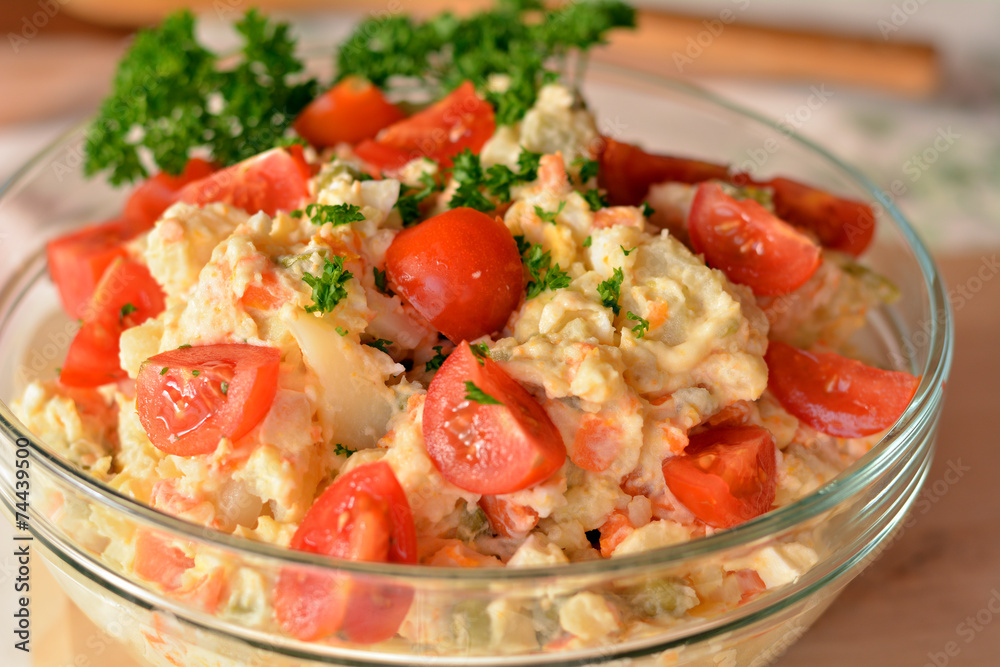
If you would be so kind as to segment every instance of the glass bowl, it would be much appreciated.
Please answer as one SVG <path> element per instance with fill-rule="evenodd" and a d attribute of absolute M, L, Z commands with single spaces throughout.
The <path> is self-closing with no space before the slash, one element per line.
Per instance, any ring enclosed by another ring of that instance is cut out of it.
<path fill-rule="evenodd" d="M 890 542 L 918 493 L 928 471 L 951 357 L 952 323 L 942 282 L 927 252 L 907 222 L 871 183 L 822 149 L 763 118 L 690 86 L 617 68 L 593 66 L 584 81 L 585 95 L 597 113 L 601 134 L 642 142 L 650 148 L 754 169 L 754 175 L 785 174 L 846 196 L 875 202 L 879 220 L 875 242 L 862 260 L 901 288 L 900 300 L 870 312 L 868 326 L 851 342 L 868 360 L 923 376 L 916 395 L 896 425 L 871 450 L 836 479 L 805 498 L 732 529 L 698 540 L 615 559 L 519 569 L 483 570 L 341 562 L 215 532 L 160 513 L 119 494 L 56 457 L 13 416 L 8 404 L 30 380 L 52 376 L 77 325 L 62 314 L 45 266 L 44 242 L 74 227 L 115 215 L 125 194 L 80 176 L 83 128 L 76 129 L 37 156 L 4 187 L 0 199 L 0 273 L 0 489 L 6 514 L 18 513 L 17 474 L 28 460 L 30 499 L 27 515 L 36 547 L 67 594 L 101 628 L 153 665 L 473 665 L 766 665 L 806 631 L 842 589 Z M 371 647 L 338 642 L 306 643 L 284 635 L 250 603 L 213 614 L 203 610 L 196 596 L 170 594 L 132 574 L 120 556 L 138 529 L 193 545 L 199 558 L 216 559 L 228 574 L 266 595 L 281 572 L 293 567 L 387 594 L 413 595 L 406 635 Z M 710 607 L 695 615 L 669 614 L 684 577 L 720 577 L 725 564 L 748 559 L 794 559 L 794 545 L 807 545 L 817 555 L 746 604 Z M 628 631 L 567 642 L 548 639 L 558 602 L 594 594 L 628 602 L 627 609 L 654 608 L 657 621 L 629 623 Z"/>

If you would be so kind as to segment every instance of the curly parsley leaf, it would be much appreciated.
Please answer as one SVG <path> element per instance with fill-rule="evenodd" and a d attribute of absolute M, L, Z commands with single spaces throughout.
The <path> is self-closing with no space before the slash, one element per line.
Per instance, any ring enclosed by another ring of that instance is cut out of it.
<path fill-rule="evenodd" d="M 478 343 L 476 344 L 470 344 L 470 349 L 477 358 L 480 365 L 484 365 L 484 361 L 490 358 L 489 346 L 485 343 Z"/>
<path fill-rule="evenodd" d="M 654 209 L 646 202 L 642 203 L 642 213 L 644 217 L 649 218 L 655 213 L 655 209 Z"/>
<path fill-rule="evenodd" d="M 379 338 L 374 339 L 376 340 L 365 342 L 364 344 L 379 350 L 384 353 L 388 354 L 388 347 L 393 344 L 393 341 L 388 340 Z"/>
<path fill-rule="evenodd" d="M 534 207 L 534 211 L 539 218 L 544 221 L 552 224 L 556 224 L 556 217 L 561 213 L 564 208 L 566 203 L 565 201 L 561 201 L 556 211 L 552 212 L 544 211 L 540 206 L 536 205 Z"/>
<path fill-rule="evenodd" d="M 614 314 L 618 315 L 620 311 L 620 307 L 619 303 L 620 297 L 620 290 L 624 276 L 621 268 L 615 268 L 612 277 L 600 283 L 597 288 L 598 293 L 604 306 L 612 309 Z"/>
<path fill-rule="evenodd" d="M 649 328 L 649 321 L 637 315 L 630 311 L 627 311 L 627 319 L 639 322 L 631 328 L 637 339 L 642 339 Z"/>
<path fill-rule="evenodd" d="M 306 312 L 331 312 L 341 300 L 347 296 L 346 282 L 353 277 L 353 273 L 344 270 L 344 259 L 340 256 L 334 256 L 332 260 L 328 258 L 324 259 L 323 273 L 318 277 L 307 272 L 301 279 L 312 288 L 313 292 L 312 296 L 314 303 L 306 308 Z"/>
<path fill-rule="evenodd" d="M 478 387 L 471 381 L 466 381 L 465 384 L 466 391 L 465 400 L 475 402 L 484 405 L 503 405 L 503 403 L 494 397 L 488 394 Z"/>
<path fill-rule="evenodd" d="M 630 255 L 636 248 L 634 247 L 630 249 L 625 249 L 624 245 L 620 245 L 620 247 L 623 253 L 626 257 Z"/>
<path fill-rule="evenodd" d="M 609 204 L 605 197 L 596 189 L 588 189 L 582 193 L 582 195 L 592 211 L 595 212 L 610 205 Z"/>
<path fill-rule="evenodd" d="M 386 270 L 380 270 L 376 267 L 373 267 L 374 282 L 377 290 L 383 294 L 387 295 L 391 295 L 392 293 L 387 284 Z"/>
<path fill-rule="evenodd" d="M 468 79 L 480 83 L 485 98 L 495 107 L 497 124 L 508 125 L 518 121 L 535 102 L 539 88 L 559 75 L 548 66 L 553 56 L 562 56 L 575 49 L 583 51 L 603 42 L 608 31 L 618 27 L 634 27 L 635 11 L 621 0 L 598 0 L 572 4 L 547 12 L 539 1 L 507 0 L 492 9 L 460 17 L 447 12 L 422 22 L 398 15 L 371 18 L 359 25 L 335 58 L 338 77 L 361 76 L 384 88 L 399 78 L 422 82 L 440 96 Z M 492 74 L 504 74 L 509 84 L 502 90 L 484 88 Z"/>
<path fill-rule="evenodd" d="M 313 203 L 306 206 L 305 213 L 311 220 L 313 224 L 322 225 L 327 223 L 331 223 L 335 226 L 339 226 L 356 222 L 364 221 L 366 219 L 359 206 L 343 203 L 344 204 L 330 205 Z"/>
<path fill-rule="evenodd" d="M 443 346 L 435 346 L 432 348 L 435 352 L 435 356 L 430 359 L 425 365 L 425 370 L 428 372 L 439 369 L 449 355 L 442 353 Z"/>
<path fill-rule="evenodd" d="M 587 183 L 597 177 L 599 166 L 599 161 L 590 159 L 579 157 L 572 162 L 572 166 L 577 168 L 581 185 Z"/>
<path fill-rule="evenodd" d="M 560 268 L 558 264 L 551 266 L 551 253 L 543 250 L 541 244 L 529 244 L 522 252 L 522 262 L 528 272 L 530 278 L 526 288 L 526 300 L 530 300 L 547 290 L 554 290 L 566 287 L 570 284 L 571 280 L 568 274 Z M 524 242 L 523 237 L 514 237 L 521 249 Z"/>
<path fill-rule="evenodd" d="M 426 199 L 434 193 L 443 190 L 443 184 L 439 183 L 431 174 L 424 172 L 419 179 L 423 187 L 417 188 L 401 185 L 401 193 L 397 200 L 396 207 L 400 214 L 404 227 L 408 227 L 420 221 L 421 214 L 419 206 Z"/>
<path fill-rule="evenodd" d="M 340 443 L 336 443 L 334 450 L 334 455 L 341 455 L 349 458 L 352 455 L 358 451 L 346 447 Z"/>
<path fill-rule="evenodd" d="M 252 9 L 234 26 L 244 42 L 239 56 L 224 60 L 201 45 L 195 38 L 195 18 L 188 10 L 169 15 L 159 27 L 140 31 L 116 70 L 111 93 L 104 101 L 86 135 L 84 170 L 89 176 L 105 170 L 114 186 L 149 176 L 148 161 L 169 174 L 180 174 L 190 157 L 205 149 L 215 163 L 228 166 L 275 146 L 287 144 L 286 130 L 316 93 L 316 81 L 302 76 L 304 65 L 294 54 L 295 43 L 287 24 L 271 21 Z M 223 68 L 232 59 L 236 65 Z"/>
<path fill-rule="evenodd" d="M 582 246 L 585 248 L 591 247 L 592 243 L 592 236 L 589 236 L 584 239 Z"/>

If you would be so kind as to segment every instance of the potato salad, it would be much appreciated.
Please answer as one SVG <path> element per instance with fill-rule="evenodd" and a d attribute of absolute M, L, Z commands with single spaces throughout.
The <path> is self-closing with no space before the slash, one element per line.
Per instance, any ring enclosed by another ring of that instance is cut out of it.
<path fill-rule="evenodd" d="M 870 449 L 906 408 L 919 379 L 854 360 L 843 343 L 865 323 L 866 310 L 892 298 L 893 287 L 855 262 L 875 230 L 871 208 L 786 178 L 759 180 L 712 163 L 644 151 L 641 137 L 603 136 L 574 86 L 545 78 L 513 118 L 506 95 L 524 82 L 510 73 L 449 80 L 441 96 L 419 104 L 399 102 L 376 73 L 348 73 L 297 112 L 290 133 L 299 139 L 232 161 L 213 153 L 185 155 L 180 167 L 148 177 L 132 192 L 121 217 L 54 240 L 48 246 L 49 268 L 66 313 L 82 322 L 57 377 L 26 386 L 17 415 L 56 454 L 109 487 L 161 512 L 241 538 L 348 560 L 432 568 L 559 568 L 573 562 L 613 559 L 694 540 L 737 526 L 811 494 Z M 494 652 L 526 646 L 580 646 L 741 604 L 793 580 L 818 560 L 808 542 L 775 544 L 743 560 L 616 595 L 586 592 L 558 599 L 538 623 L 500 609 L 454 609 L 431 613 L 403 589 L 378 592 L 290 569 L 274 580 L 232 575 L 226 563 L 191 544 L 126 526 L 95 510 L 72 519 L 89 524 L 104 561 L 201 610 L 312 642 L 448 644 L 463 632 Z"/>

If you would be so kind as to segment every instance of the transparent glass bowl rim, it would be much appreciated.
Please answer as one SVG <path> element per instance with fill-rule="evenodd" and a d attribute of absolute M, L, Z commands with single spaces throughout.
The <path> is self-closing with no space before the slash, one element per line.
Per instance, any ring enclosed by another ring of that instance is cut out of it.
<path fill-rule="evenodd" d="M 588 577 L 612 574 L 625 575 L 653 567 L 668 567 L 752 544 L 789 529 L 831 509 L 863 489 L 895 460 L 925 425 L 924 413 L 931 409 L 951 363 L 953 331 L 952 316 L 941 279 L 926 247 L 892 201 L 864 175 L 810 140 L 749 109 L 692 84 L 623 67 L 591 62 L 587 71 L 658 88 L 711 105 L 754 122 L 768 131 L 780 132 L 792 142 L 818 156 L 850 178 L 880 205 L 905 239 L 919 265 L 931 313 L 926 360 L 918 390 L 903 415 L 875 447 L 835 479 L 804 498 L 731 529 L 701 538 L 624 557 L 527 568 L 473 569 L 344 561 L 226 534 L 160 512 L 122 494 L 88 476 L 46 450 L 44 444 L 20 424 L 5 403 L 0 402 L 0 431 L 13 442 L 25 438 L 36 463 L 84 496 L 143 525 L 252 560 L 277 561 L 280 566 L 299 565 L 401 579 L 477 583 L 558 577 Z M 66 147 L 86 129 L 89 119 L 71 128 L 21 167 L 0 189 L 0 203 L 45 160 Z M 9 284 L 0 288 L 3 301 L 8 299 Z"/>

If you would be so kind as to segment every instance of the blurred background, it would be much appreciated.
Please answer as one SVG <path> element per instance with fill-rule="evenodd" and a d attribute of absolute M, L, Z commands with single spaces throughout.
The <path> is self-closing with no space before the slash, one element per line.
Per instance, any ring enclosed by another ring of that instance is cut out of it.
<path fill-rule="evenodd" d="M 821 3 L 786 0 L 647 0 L 634 3 L 640 8 L 639 30 L 597 50 L 593 57 L 666 76 L 690 79 L 814 139 L 868 175 L 907 215 L 932 250 L 952 290 L 964 298 L 953 300 L 959 340 L 935 466 L 929 482 L 941 479 L 950 464 L 969 468 L 944 494 L 925 490 L 926 508 L 890 549 L 780 662 L 781 667 L 865 665 L 997 665 L 1000 648 L 1000 534 L 995 528 L 1000 502 L 994 478 L 1000 466 L 999 357 L 995 343 L 1000 317 L 1000 157 L 1000 3 L 983 0 L 863 0 Z M 461 12 L 487 3 L 471 0 L 1 0 L 0 25 L 0 183 L 34 153 L 92 112 L 109 89 L 115 65 L 136 28 L 153 23 L 176 6 L 192 6 L 202 14 L 205 41 L 223 49 L 232 39 L 227 23 L 254 5 L 290 20 L 305 42 L 330 43 L 347 34 L 355 22 L 376 12 L 430 13 L 450 6 Z M 33 577 L 34 653 L 29 657 L 0 644 L 0 664 L 7 666 L 128 665 L 107 641 L 93 641 L 95 632 L 36 565 Z M 14 593 L 0 590 L 0 617 L 6 618 Z M 0 554 L 9 550 L 8 526 L 0 525 Z M 971 637 L 957 628 L 972 618 L 980 629 Z"/>

